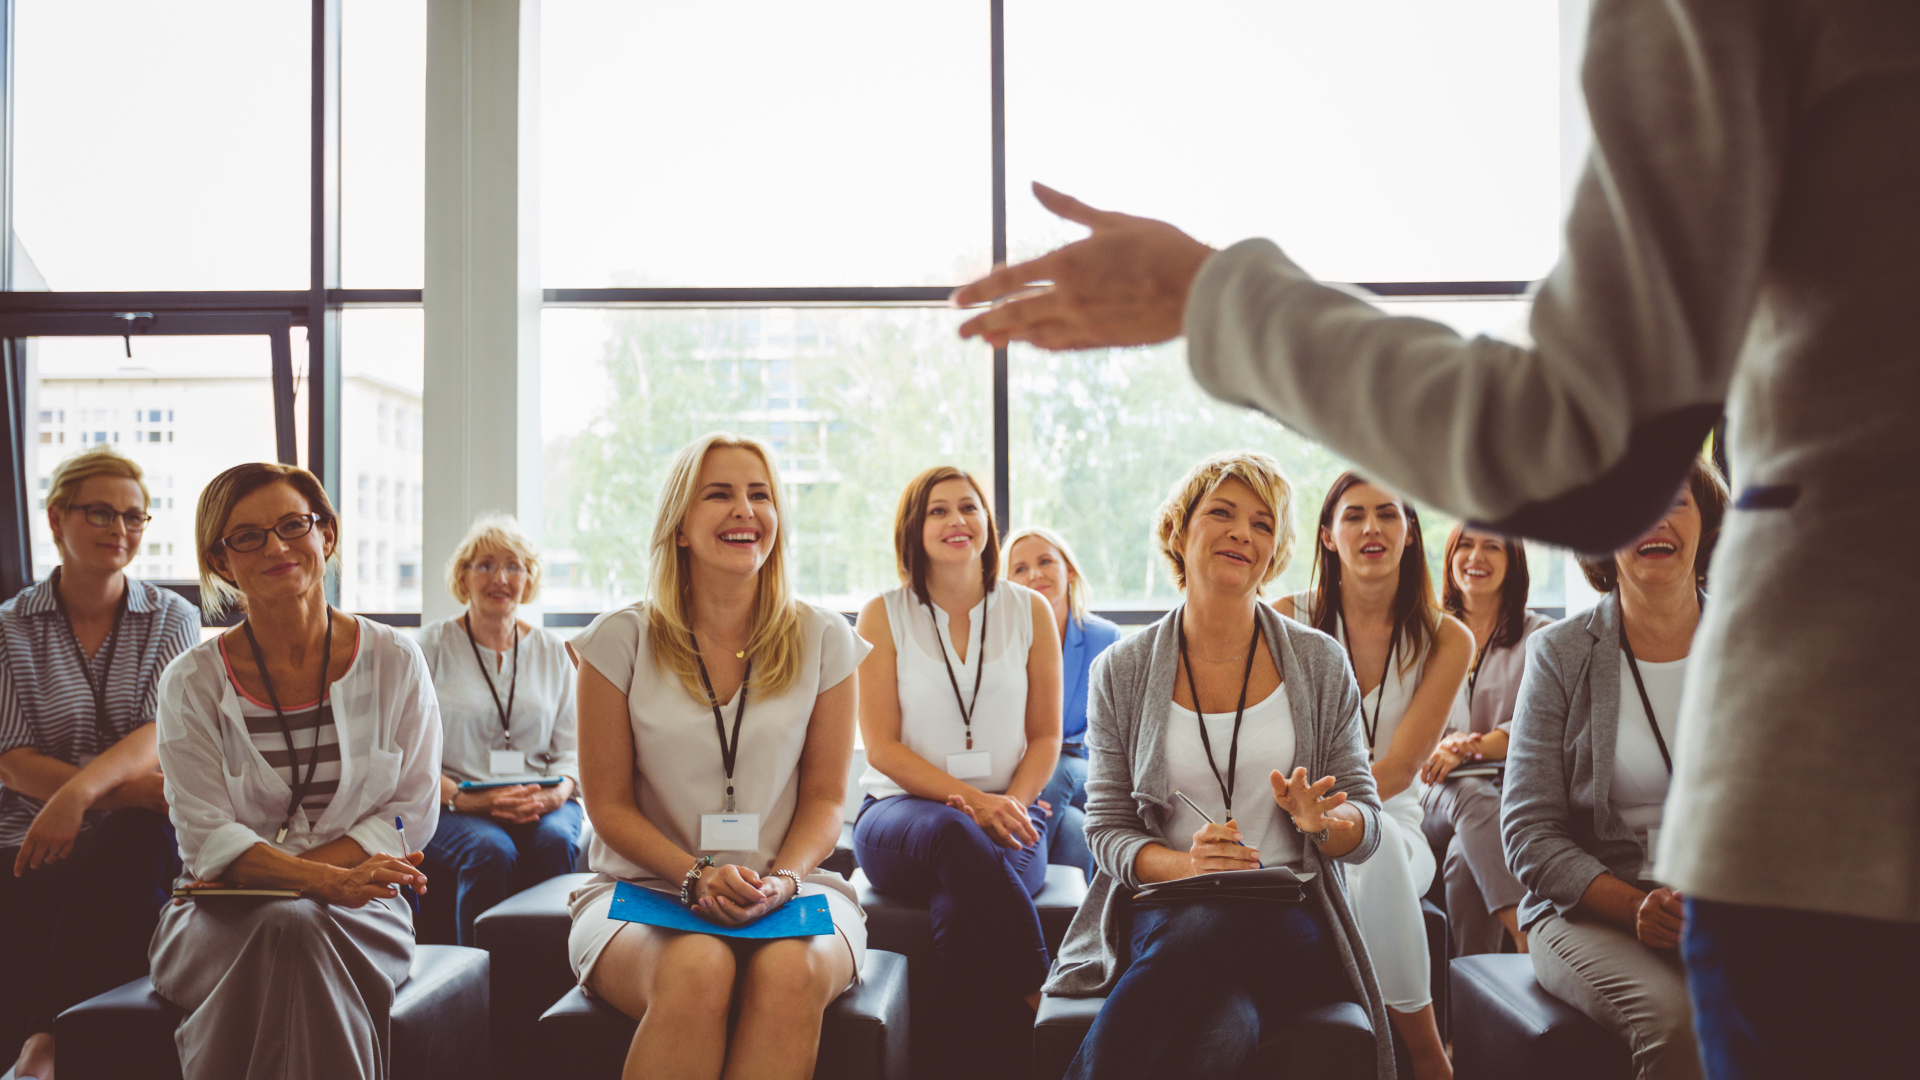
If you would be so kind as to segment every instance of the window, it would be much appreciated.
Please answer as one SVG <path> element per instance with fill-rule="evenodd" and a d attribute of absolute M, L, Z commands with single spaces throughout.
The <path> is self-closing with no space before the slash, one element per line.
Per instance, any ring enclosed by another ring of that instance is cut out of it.
<path fill-rule="evenodd" d="M 364 517 L 369 515 L 371 506 L 369 495 L 371 479 L 367 475 L 361 474 L 357 479 L 357 512 Z"/>
<path fill-rule="evenodd" d="M 369 554 L 369 541 L 362 540 L 357 543 L 357 578 L 363 584 L 369 581 L 372 561 Z"/>
<path fill-rule="evenodd" d="M 378 520 L 383 521 L 387 520 L 388 514 L 388 481 L 384 478 L 377 480 L 376 489 L 376 510 L 375 515 Z"/>
<path fill-rule="evenodd" d="M 350 309 L 342 313 L 340 325 L 343 360 L 341 394 L 342 468 L 367 477 L 368 490 L 358 511 L 358 528 L 376 532 L 386 550 L 378 556 L 379 568 L 372 581 L 384 586 L 393 579 L 390 560 L 418 559 L 424 538 L 416 493 L 412 513 L 408 506 L 409 488 L 417 492 L 423 466 L 422 447 L 401 434 L 402 417 L 421 409 L 423 378 L 423 315 L 419 308 Z M 404 595 L 384 588 L 356 592 L 351 601 L 361 611 L 411 613 L 420 611 L 421 597 L 417 591 Z"/>
<path fill-rule="evenodd" d="M 389 407 L 386 402 L 382 401 L 377 404 L 377 442 L 383 447 L 388 445 L 389 439 Z"/>
<path fill-rule="evenodd" d="M 388 542 L 382 541 L 377 545 L 376 568 L 376 576 L 378 581 L 384 584 L 387 580 L 388 550 Z"/>

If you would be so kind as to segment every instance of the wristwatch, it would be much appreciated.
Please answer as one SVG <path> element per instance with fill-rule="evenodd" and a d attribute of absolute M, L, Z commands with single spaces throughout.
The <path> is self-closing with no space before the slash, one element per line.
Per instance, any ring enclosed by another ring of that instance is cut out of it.
<path fill-rule="evenodd" d="M 1291 816 L 1290 821 L 1293 825 L 1297 833 L 1312 841 L 1316 844 L 1323 844 L 1330 839 L 1330 827 L 1326 827 L 1316 832 L 1310 833 L 1301 830 L 1297 823 L 1292 821 Z"/>

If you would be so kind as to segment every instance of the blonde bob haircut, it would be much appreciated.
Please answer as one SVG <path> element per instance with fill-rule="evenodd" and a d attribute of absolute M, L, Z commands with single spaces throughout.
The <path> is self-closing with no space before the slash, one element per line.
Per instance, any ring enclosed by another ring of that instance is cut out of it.
<path fill-rule="evenodd" d="M 1295 538 L 1293 506 L 1294 488 L 1274 457 L 1255 450 L 1236 450 L 1213 455 L 1196 464 L 1173 488 L 1156 515 L 1155 535 L 1161 554 L 1170 562 L 1174 584 L 1184 592 L 1186 585 L 1184 551 L 1190 519 L 1200 503 L 1215 493 L 1226 481 L 1238 479 L 1252 490 L 1275 519 L 1275 543 L 1271 561 L 1259 580 L 1262 590 L 1287 569 L 1292 555 Z"/>
<path fill-rule="evenodd" d="M 62 513 L 72 506 L 87 479 L 106 477 L 132 480 L 140 487 L 145 505 L 151 507 L 151 496 L 144 482 L 143 471 L 138 463 L 105 444 L 100 444 L 61 461 L 52 471 L 46 505 L 50 512 Z M 55 542 L 65 556 L 64 545 Z"/>
<path fill-rule="evenodd" d="M 527 604 L 538 596 L 542 579 L 542 565 L 533 545 L 512 515 L 501 512 L 489 511 L 476 516 L 472 526 L 449 560 L 446 569 L 446 586 L 453 598 L 463 605 L 470 603 L 471 595 L 464 576 L 482 553 L 496 551 L 504 552 L 518 559 L 527 571 L 518 602 Z"/>
<path fill-rule="evenodd" d="M 1074 620 L 1084 622 L 1087 612 L 1084 581 L 1075 553 L 1063 537 L 1053 529 L 1044 526 L 1030 525 L 1016 530 L 1002 541 L 1002 550 L 1005 554 L 1003 574 L 1010 576 L 1012 567 L 1012 550 L 1019 541 L 1029 538 L 1038 539 L 1051 546 L 1058 552 L 1068 572 L 1066 591 L 1070 613 Z"/>
<path fill-rule="evenodd" d="M 688 615 L 691 583 L 690 551 L 678 544 L 683 524 L 699 493 L 699 477 L 705 458 L 714 449 L 738 448 L 758 456 L 767 473 L 777 524 L 773 546 L 760 571 L 746 658 L 752 666 L 751 686 L 758 694 L 777 695 L 797 683 L 803 650 L 803 635 L 798 601 L 794 598 L 785 561 L 789 535 L 784 494 L 771 453 L 756 440 L 726 432 L 710 432 L 682 448 L 671 462 L 657 501 L 657 516 L 650 544 L 651 578 L 647 612 L 649 645 L 661 669 L 677 676 L 694 700 L 707 701 L 707 691 L 700 678 Z"/>
<path fill-rule="evenodd" d="M 330 537 L 325 550 L 326 570 L 337 573 L 339 568 L 338 551 L 341 540 L 340 519 L 321 482 L 306 469 L 277 463 L 257 462 L 235 466 L 215 476 L 202 491 L 196 510 L 195 535 L 202 593 L 200 606 L 209 619 L 218 619 L 230 611 L 245 609 L 245 598 L 237 586 L 214 567 L 212 557 L 223 537 L 230 517 L 236 505 L 251 493 L 279 482 L 290 486 L 308 502 L 309 512 L 319 515 L 318 527 L 326 530 Z"/>

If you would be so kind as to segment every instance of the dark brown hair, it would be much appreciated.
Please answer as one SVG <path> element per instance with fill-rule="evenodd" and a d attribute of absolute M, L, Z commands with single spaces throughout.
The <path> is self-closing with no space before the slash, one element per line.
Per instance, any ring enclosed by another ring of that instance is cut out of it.
<path fill-rule="evenodd" d="M 1500 610 L 1487 645 L 1488 649 L 1512 647 L 1520 642 L 1524 630 L 1526 608 L 1530 590 L 1530 577 L 1524 544 L 1520 539 L 1475 529 L 1485 535 L 1494 536 L 1503 544 L 1507 558 L 1507 568 L 1500 592 Z M 1465 614 L 1464 595 L 1453 577 L 1452 560 L 1466 530 L 1465 524 L 1456 524 L 1449 533 L 1442 562 L 1443 580 L 1440 605 L 1449 614 L 1462 618 Z"/>
<path fill-rule="evenodd" d="M 1705 589 L 1711 559 L 1730 498 L 1728 487 L 1715 464 L 1703 455 L 1694 459 L 1686 481 L 1701 518 L 1701 530 L 1694 560 L 1695 587 Z M 1603 594 L 1614 591 L 1619 585 L 1618 563 L 1614 555 L 1595 557 L 1580 555 L 1577 560 L 1586 579 L 1595 590 Z"/>
<path fill-rule="evenodd" d="M 211 561 L 235 506 L 251 493 L 276 483 L 288 484 L 308 502 L 309 512 L 319 515 L 321 527 L 333 534 L 325 553 L 329 568 L 335 568 L 340 540 L 340 519 L 321 482 L 308 470 L 278 463 L 256 462 L 235 466 L 215 476 L 202 491 L 196 510 L 195 535 L 202 589 L 201 609 L 213 618 L 244 604 L 244 598 L 229 578 L 219 572 Z"/>
<path fill-rule="evenodd" d="M 910 586 L 915 596 L 925 603 L 932 604 L 926 585 L 928 559 L 922 534 L 932 491 L 938 484 L 951 480 L 963 480 L 972 488 L 986 522 L 985 544 L 981 554 L 983 589 L 990 594 L 996 582 L 1000 560 L 1000 539 L 991 504 L 985 499 L 981 485 L 968 473 L 956 467 L 942 465 L 925 470 L 910 481 L 903 492 L 896 513 L 894 526 L 897 566 L 902 583 Z"/>
<path fill-rule="evenodd" d="M 1435 641 L 1439 620 L 1432 589 L 1417 509 L 1407 500 L 1395 498 L 1406 519 L 1408 534 L 1401 561 L 1392 612 L 1396 635 L 1403 643 L 1402 670 L 1423 657 Z M 1321 543 L 1316 530 L 1316 547 L 1313 628 L 1337 637 L 1342 606 L 1341 579 L 1342 566 L 1338 552 Z M 1330 529 L 1333 515 L 1346 491 L 1369 480 L 1350 470 L 1336 479 L 1325 498 L 1319 518 L 1319 529 Z"/>

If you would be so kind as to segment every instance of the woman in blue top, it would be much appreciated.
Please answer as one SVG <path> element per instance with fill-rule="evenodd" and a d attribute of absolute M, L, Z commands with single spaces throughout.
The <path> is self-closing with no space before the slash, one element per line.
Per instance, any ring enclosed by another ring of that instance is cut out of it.
<path fill-rule="evenodd" d="M 1006 578 L 1039 593 L 1052 607 L 1062 646 L 1063 711 L 1062 716 L 1063 744 L 1052 788 L 1070 784 L 1073 794 L 1069 808 L 1055 810 L 1068 815 L 1053 835 L 1048 862 L 1081 867 L 1090 880 L 1096 868 L 1084 836 L 1085 784 L 1087 770 L 1086 733 L 1089 677 L 1094 660 L 1123 636 L 1120 626 L 1086 610 L 1084 579 L 1073 551 L 1061 535 L 1043 526 L 1031 526 L 1014 531 L 1006 542 Z"/>

